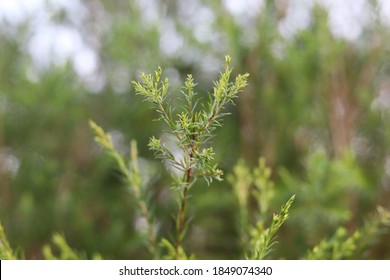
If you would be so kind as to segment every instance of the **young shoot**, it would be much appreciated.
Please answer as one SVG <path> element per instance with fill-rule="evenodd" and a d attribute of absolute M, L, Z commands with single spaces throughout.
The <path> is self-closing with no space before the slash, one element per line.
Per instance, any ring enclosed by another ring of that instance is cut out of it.
<path fill-rule="evenodd" d="M 224 110 L 228 104 L 234 104 L 234 100 L 247 84 L 249 74 L 237 75 L 233 82 L 231 78 L 232 70 L 230 66 L 231 58 L 226 56 L 224 70 L 220 75 L 219 80 L 214 82 L 213 91 L 209 94 L 207 103 L 201 104 L 195 90 L 196 84 L 192 76 L 188 75 L 181 92 L 184 102 L 181 112 L 176 113 L 167 101 L 169 85 L 168 79 L 162 79 L 162 69 L 158 68 L 154 74 L 141 74 L 141 82 L 133 81 L 136 93 L 152 104 L 159 116 L 158 119 L 166 123 L 170 134 L 181 151 L 183 156 L 181 159 L 177 159 L 172 151 L 158 138 L 151 137 L 148 147 L 155 152 L 156 157 L 161 159 L 175 168 L 182 171 L 182 176 L 174 179 L 180 192 L 180 199 L 179 208 L 176 220 L 176 227 L 177 233 L 176 242 L 173 246 L 176 253 L 174 258 L 178 259 L 183 253 L 182 242 L 185 235 L 187 202 L 189 189 L 197 178 L 204 178 L 209 185 L 213 179 L 220 180 L 223 173 L 214 161 L 214 148 L 207 143 L 215 134 L 215 128 L 222 126 L 222 117 L 228 114 Z"/>

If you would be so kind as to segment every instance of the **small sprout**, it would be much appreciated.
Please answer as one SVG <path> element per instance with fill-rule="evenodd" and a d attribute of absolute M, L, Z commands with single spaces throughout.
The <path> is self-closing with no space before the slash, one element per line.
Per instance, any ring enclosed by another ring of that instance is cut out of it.
<path fill-rule="evenodd" d="M 160 139 L 156 139 L 153 135 L 150 139 L 148 146 L 153 150 L 157 150 L 161 149 L 161 141 Z"/>
<path fill-rule="evenodd" d="M 207 148 L 206 148 L 202 150 L 201 156 L 205 162 L 210 162 L 214 159 L 214 155 L 215 153 L 213 152 L 213 148 L 211 147 Z"/>

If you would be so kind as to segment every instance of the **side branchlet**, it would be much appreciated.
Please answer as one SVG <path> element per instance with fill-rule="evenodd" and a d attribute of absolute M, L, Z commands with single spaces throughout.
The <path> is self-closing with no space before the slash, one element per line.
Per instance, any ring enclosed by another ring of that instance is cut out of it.
<path fill-rule="evenodd" d="M 142 217 L 147 223 L 147 235 L 148 239 L 147 246 L 149 251 L 155 259 L 157 256 L 157 244 L 156 229 L 153 222 L 145 199 L 145 195 L 142 190 L 142 179 L 139 172 L 138 163 L 138 152 L 136 140 L 132 140 L 130 146 L 130 160 L 127 164 L 125 159 L 115 148 L 110 135 L 107 133 L 98 125 L 90 119 L 89 124 L 95 135 L 95 140 L 115 161 L 120 171 L 124 175 L 130 191 L 136 200 L 139 211 Z M 157 140 L 153 145 L 158 145 Z"/>
<path fill-rule="evenodd" d="M 273 217 L 272 222 L 269 228 L 265 229 L 263 227 L 263 223 L 259 223 L 257 228 L 254 228 L 251 233 L 252 237 L 252 251 L 248 258 L 252 260 L 259 260 L 263 259 L 270 253 L 275 242 L 275 234 L 283 224 L 289 217 L 289 210 L 295 198 L 294 194 L 281 208 L 280 214 L 274 214 Z"/>

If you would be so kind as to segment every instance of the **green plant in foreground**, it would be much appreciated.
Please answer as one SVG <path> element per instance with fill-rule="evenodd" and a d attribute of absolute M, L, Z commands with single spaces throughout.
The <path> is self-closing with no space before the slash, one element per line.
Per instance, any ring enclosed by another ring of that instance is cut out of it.
<path fill-rule="evenodd" d="M 192 76 L 188 75 L 181 93 L 184 99 L 181 112 L 177 113 L 167 102 L 169 83 L 168 79 L 162 80 L 162 69 L 160 68 L 152 75 L 141 74 L 141 82 L 133 82 L 137 94 L 143 96 L 145 100 L 151 103 L 159 115 L 159 119 L 166 123 L 169 128 L 169 132 L 176 145 L 181 149 L 181 158 L 175 157 L 173 152 L 158 138 L 151 137 L 149 144 L 150 149 L 154 151 L 157 157 L 168 163 L 179 171 L 180 176 L 173 174 L 176 189 L 180 191 L 180 197 L 179 208 L 176 220 L 176 240 L 174 245 L 163 239 L 163 244 L 168 250 L 169 257 L 179 259 L 187 257 L 182 247 L 182 242 L 186 232 L 187 224 L 186 217 L 188 193 L 196 178 L 203 177 L 209 185 L 213 179 L 221 180 L 222 172 L 214 162 L 214 152 L 212 146 L 207 145 L 209 141 L 214 135 L 215 129 L 221 125 L 221 118 L 228 113 L 222 111 L 229 103 L 233 103 L 238 94 L 247 84 L 248 74 L 238 75 L 234 82 L 230 81 L 232 70 L 230 66 L 231 57 L 225 56 L 226 63 L 218 81 L 214 83 L 213 92 L 209 94 L 209 101 L 205 104 L 199 104 L 199 99 L 195 90 L 196 85 Z"/>

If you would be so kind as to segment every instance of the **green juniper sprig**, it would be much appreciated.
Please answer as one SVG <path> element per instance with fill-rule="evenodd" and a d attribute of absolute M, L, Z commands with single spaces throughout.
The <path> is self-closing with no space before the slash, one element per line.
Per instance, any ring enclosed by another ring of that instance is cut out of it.
<path fill-rule="evenodd" d="M 220 180 L 223 173 L 214 162 L 214 154 L 213 147 L 207 145 L 208 141 L 214 136 L 215 129 L 221 126 L 221 118 L 228 113 L 222 111 L 229 103 L 233 103 L 238 94 L 247 84 L 248 74 L 238 75 L 233 83 L 230 79 L 232 71 L 230 66 L 231 58 L 226 55 L 225 60 L 224 72 L 220 72 L 220 79 L 214 83 L 213 92 L 209 94 L 208 103 L 200 105 L 194 89 L 196 85 L 192 75 L 188 75 L 181 93 L 184 98 L 184 104 L 180 113 L 175 113 L 173 108 L 167 102 L 169 83 L 168 79 L 162 80 L 162 69 L 158 68 L 153 75 L 141 73 L 141 82 L 132 81 L 137 94 L 143 96 L 145 100 L 151 103 L 159 115 L 159 119 L 166 123 L 169 128 L 169 132 L 182 153 L 182 159 L 176 158 L 171 150 L 162 143 L 160 139 L 151 137 L 148 147 L 155 152 L 156 157 L 160 158 L 182 172 L 182 176 L 174 178 L 181 195 L 179 209 L 176 222 L 177 236 L 175 247 L 176 254 L 175 258 L 179 258 L 179 252 L 183 251 L 181 244 L 185 234 L 188 191 L 197 178 L 202 177 L 210 184 L 213 179 Z"/>

